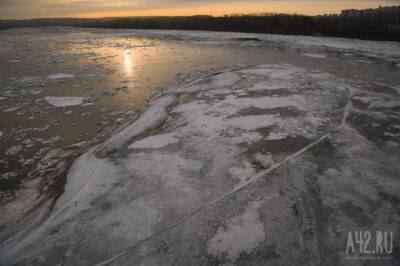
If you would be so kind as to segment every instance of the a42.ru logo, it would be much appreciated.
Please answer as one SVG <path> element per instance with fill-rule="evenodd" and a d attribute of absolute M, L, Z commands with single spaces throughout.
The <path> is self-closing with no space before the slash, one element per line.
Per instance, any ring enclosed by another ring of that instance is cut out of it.
<path fill-rule="evenodd" d="M 368 257 L 374 257 L 389 258 L 393 251 L 393 232 L 389 231 L 381 231 L 349 231 L 347 235 L 346 256 Z"/>

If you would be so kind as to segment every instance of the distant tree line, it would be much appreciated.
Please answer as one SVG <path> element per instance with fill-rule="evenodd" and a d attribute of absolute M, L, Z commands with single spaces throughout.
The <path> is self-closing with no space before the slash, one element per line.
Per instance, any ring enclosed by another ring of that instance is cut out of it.
<path fill-rule="evenodd" d="M 400 33 L 388 32 L 387 25 L 400 25 L 400 7 L 399 12 L 395 14 L 352 16 L 329 15 L 325 16 L 312 16 L 277 14 L 243 15 L 233 15 L 220 17 L 204 16 L 178 17 L 145 17 L 123 18 L 104 21 L 100 20 L 81 23 L 78 26 L 89 27 L 112 28 L 145 29 L 167 29 L 190 30 L 226 31 L 237 32 L 260 33 L 298 35 L 315 35 L 345 37 L 367 39 L 400 40 Z"/>
<path fill-rule="evenodd" d="M 190 30 L 226 31 L 237 32 L 260 33 L 300 35 L 329 36 L 384 40 L 400 40 L 400 30 L 388 30 L 391 25 L 400 25 L 400 7 L 391 7 L 391 12 L 378 12 L 361 13 L 357 13 L 357 16 L 347 15 L 334 15 L 312 16 L 280 14 L 272 14 L 266 13 L 262 14 L 240 15 L 242 14 L 223 16 L 224 17 L 202 16 L 156 17 L 137 17 L 106 19 L 91 19 L 68 21 L 68 25 L 80 27 L 111 28 L 136 29 L 167 29 Z M 29 25 L 29 21 L 21 24 Z M 62 23 L 67 24 L 65 19 Z M 0 20 L 0 29 L 2 24 Z M 36 23 L 31 21 L 32 25 Z"/>
<path fill-rule="evenodd" d="M 93 22 L 93 19 L 70 18 L 47 18 L 43 19 L 39 19 L 19 20 L 0 20 L 0 30 L 3 30 L 11 28 L 16 28 L 37 27 L 61 26 L 75 26 L 82 23 L 89 22 Z"/>

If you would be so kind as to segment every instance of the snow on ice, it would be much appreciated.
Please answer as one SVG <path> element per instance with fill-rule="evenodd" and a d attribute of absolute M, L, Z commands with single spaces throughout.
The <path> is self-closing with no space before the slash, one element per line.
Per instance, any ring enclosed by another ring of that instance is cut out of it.
<path fill-rule="evenodd" d="M 253 250 L 257 248 L 265 239 L 266 235 L 265 236 L 264 224 L 259 220 L 260 216 L 257 209 L 261 207 L 261 202 L 251 202 L 249 206 L 245 209 L 243 213 L 227 220 L 224 225 L 219 228 L 218 229 L 214 237 L 208 240 L 207 245 L 207 252 L 217 258 L 223 259 L 227 255 L 230 261 L 235 261 L 240 257 L 242 253 L 251 254 Z"/>

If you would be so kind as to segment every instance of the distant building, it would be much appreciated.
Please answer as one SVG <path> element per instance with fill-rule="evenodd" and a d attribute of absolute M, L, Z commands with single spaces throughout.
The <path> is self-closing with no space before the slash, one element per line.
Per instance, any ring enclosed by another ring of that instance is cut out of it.
<path fill-rule="evenodd" d="M 364 10 L 349 9 L 347 10 L 342 10 L 341 13 L 342 16 L 351 17 L 353 17 L 360 16 L 364 14 Z"/>
<path fill-rule="evenodd" d="M 366 15 L 370 16 L 379 15 L 396 15 L 400 16 L 400 6 L 391 6 L 385 7 L 379 6 L 379 8 L 377 8 L 373 9 L 373 8 L 361 10 L 354 9 L 342 10 L 341 12 L 341 16 L 350 17 L 357 17 Z"/>

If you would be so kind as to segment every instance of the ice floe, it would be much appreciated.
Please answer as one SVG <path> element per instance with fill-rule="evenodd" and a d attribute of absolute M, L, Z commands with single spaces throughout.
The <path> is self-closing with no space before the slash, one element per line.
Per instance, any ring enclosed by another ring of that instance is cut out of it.
<path fill-rule="evenodd" d="M 171 134 L 166 134 L 153 136 L 137 141 L 130 145 L 129 146 L 130 149 L 155 149 L 164 147 L 170 144 L 175 144 L 179 142 L 179 138 L 173 133 L 169 133 Z"/>
<path fill-rule="evenodd" d="M 20 145 L 16 145 L 18 146 L 14 146 L 10 148 L 6 151 L 6 155 L 9 156 L 15 156 L 22 150 L 22 146 Z"/>
<path fill-rule="evenodd" d="M 47 102 L 49 104 L 55 107 L 64 107 L 80 105 L 82 104 L 85 98 L 83 97 L 57 97 L 47 96 L 49 97 L 45 97 L 45 99 Z"/>
<path fill-rule="evenodd" d="M 15 45 L 13 44 L 1 41 L 0 42 L 0 52 L 3 52 L 13 50 L 15 47 Z"/>
<path fill-rule="evenodd" d="M 16 178 L 17 176 L 18 175 L 14 172 L 7 172 L 0 175 L 0 180 L 11 180 Z"/>
<path fill-rule="evenodd" d="M 53 74 L 48 76 L 48 77 L 46 78 L 55 80 L 62 79 L 67 79 L 74 78 L 74 75 L 70 74 L 60 73 L 56 73 L 58 74 Z"/>
<path fill-rule="evenodd" d="M 23 76 L 20 80 L 19 78 L 19 82 L 20 82 L 24 84 L 28 84 L 40 81 L 41 77 L 35 76 Z"/>
<path fill-rule="evenodd" d="M 287 136 L 287 134 L 278 132 L 271 132 L 267 137 L 268 140 L 274 140 L 285 139 Z"/>
<path fill-rule="evenodd" d="M 18 106 L 16 107 L 11 107 L 3 110 L 4 113 L 14 112 L 19 110 L 22 108 Z"/>
<path fill-rule="evenodd" d="M 303 53 L 300 55 L 307 57 L 318 59 L 325 59 L 326 57 L 326 55 L 320 54 L 313 54 L 307 53 Z"/>

